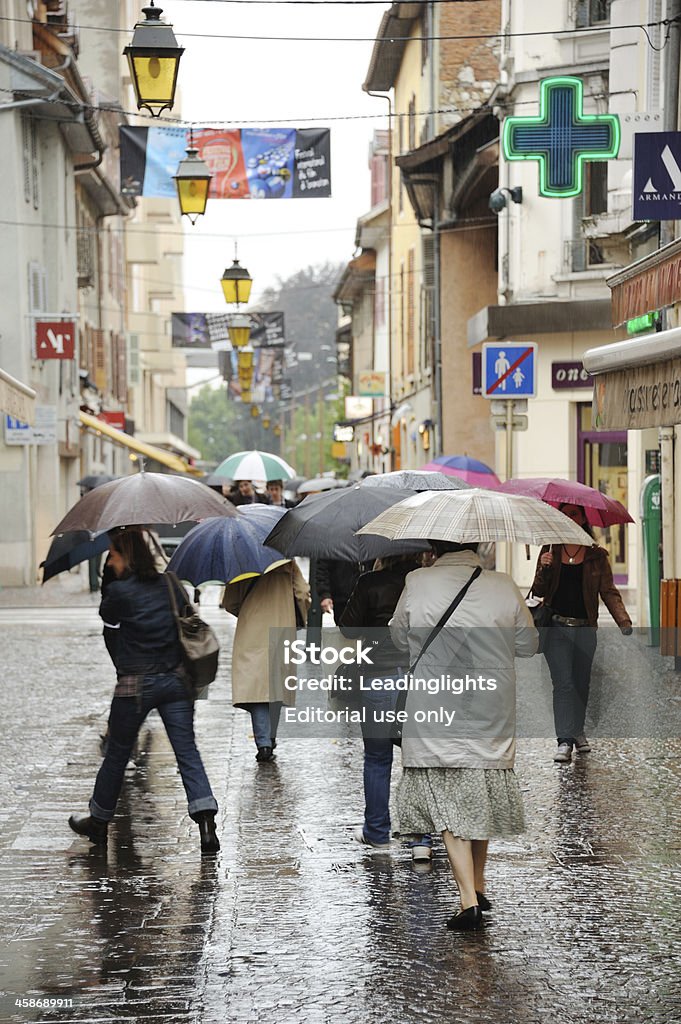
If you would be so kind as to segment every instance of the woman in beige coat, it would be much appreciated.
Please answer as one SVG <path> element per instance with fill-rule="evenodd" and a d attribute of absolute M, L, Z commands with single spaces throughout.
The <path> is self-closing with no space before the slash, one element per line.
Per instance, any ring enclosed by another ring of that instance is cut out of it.
<path fill-rule="evenodd" d="M 284 630 L 290 631 L 290 639 L 295 639 L 296 628 L 306 625 L 310 598 L 310 589 L 295 561 L 290 561 L 255 579 L 238 582 L 226 587 L 222 608 L 238 617 L 232 656 L 232 705 L 247 710 L 251 715 L 258 762 L 272 761 L 282 704 L 292 705 L 295 701 L 295 691 L 286 690 L 283 681 L 286 673 L 282 658 Z"/>

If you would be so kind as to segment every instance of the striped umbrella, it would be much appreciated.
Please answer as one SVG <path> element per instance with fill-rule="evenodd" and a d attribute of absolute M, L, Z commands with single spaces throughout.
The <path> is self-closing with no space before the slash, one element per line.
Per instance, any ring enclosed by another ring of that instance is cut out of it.
<path fill-rule="evenodd" d="M 391 540 L 428 539 L 465 543 L 492 541 L 508 541 L 537 545 L 559 543 L 593 546 L 593 539 L 567 516 L 551 506 L 532 498 L 505 494 L 482 489 L 452 491 L 420 492 L 388 508 L 356 532 L 360 535 L 378 535 Z"/>
<path fill-rule="evenodd" d="M 254 450 L 235 453 L 223 461 L 214 471 L 213 476 L 234 480 L 252 480 L 265 481 L 281 479 L 286 480 L 293 478 L 296 474 L 294 469 L 282 458 L 271 453 Z"/>

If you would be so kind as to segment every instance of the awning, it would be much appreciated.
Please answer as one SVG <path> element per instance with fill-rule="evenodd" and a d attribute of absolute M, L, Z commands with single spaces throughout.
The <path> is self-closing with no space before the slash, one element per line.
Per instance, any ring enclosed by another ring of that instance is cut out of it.
<path fill-rule="evenodd" d="M 486 341 L 510 337 L 551 333 L 568 333 L 611 329 L 611 303 L 606 299 L 580 299 L 525 302 L 514 302 L 503 306 L 497 305 L 484 307 L 468 320 L 468 346 L 472 347 Z"/>
<path fill-rule="evenodd" d="M 79 418 L 82 425 L 88 429 L 96 431 L 105 436 L 115 443 L 127 448 L 131 451 L 160 463 L 168 468 L 178 472 L 199 476 L 203 475 L 202 471 L 188 464 L 184 460 L 170 452 L 141 441 L 119 430 L 96 417 L 80 410 Z"/>
<path fill-rule="evenodd" d="M 677 239 L 630 265 L 608 278 L 606 282 L 612 291 L 612 324 L 616 326 L 634 318 L 672 304 L 681 301 L 681 239 Z"/>
<path fill-rule="evenodd" d="M 587 350 L 583 358 L 583 365 L 594 376 L 593 422 L 598 429 L 615 430 L 670 426 L 681 422 L 681 327 Z"/>
<path fill-rule="evenodd" d="M 36 394 L 35 390 L 24 384 L 0 368 L 0 411 L 5 413 L 24 423 L 33 425 L 35 417 L 35 402 Z"/>

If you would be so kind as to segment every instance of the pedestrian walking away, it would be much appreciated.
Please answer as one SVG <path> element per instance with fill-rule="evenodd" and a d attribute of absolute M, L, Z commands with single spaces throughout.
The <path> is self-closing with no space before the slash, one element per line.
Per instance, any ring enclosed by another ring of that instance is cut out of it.
<path fill-rule="evenodd" d="M 485 869 L 489 838 L 514 836 L 524 830 L 522 799 L 513 769 L 515 756 L 515 657 L 530 657 L 537 651 L 538 635 L 527 607 L 514 581 L 506 574 L 483 570 L 475 545 L 432 540 L 437 559 L 432 566 L 410 573 L 390 624 L 391 636 L 397 648 L 409 652 L 410 666 L 419 661 L 405 707 L 408 718 L 402 734 L 403 775 L 397 793 L 400 834 L 441 833 L 460 896 L 461 911 L 447 920 L 449 930 L 477 930 L 483 923 L 482 912 L 492 908 L 485 894 Z M 431 726 L 430 711 L 442 714 L 449 709 L 451 716 L 444 727 Z M 495 684 L 468 693 L 468 678 Z M 448 621 L 435 637 L 431 635 L 450 606 L 456 604 Z M 445 687 L 446 678 L 462 681 L 465 674 L 467 687 Z M 462 728 L 455 726 L 452 708 L 465 719 Z M 416 686 L 440 680 L 440 687 Z M 420 711 L 428 725 L 417 724 Z"/>
<path fill-rule="evenodd" d="M 116 578 L 106 586 L 99 611 L 104 622 L 107 647 L 117 670 L 117 683 L 110 711 L 106 749 L 89 804 L 89 816 L 70 816 L 69 825 L 73 830 L 98 845 L 106 845 L 109 823 L 114 817 L 126 766 L 140 727 L 151 710 L 158 710 L 174 752 L 187 797 L 189 816 L 198 824 L 202 853 L 210 854 L 220 850 L 215 827 L 215 816 L 218 808 L 195 741 L 193 721 L 194 708 L 182 667 L 182 654 L 166 579 L 156 568 L 153 555 L 141 533 L 134 529 L 117 532 L 112 538 L 107 566 Z"/>
<path fill-rule="evenodd" d="M 365 803 L 364 823 L 355 834 L 357 841 L 367 845 L 376 853 L 390 852 L 391 826 L 389 808 L 391 775 L 394 747 L 389 730 L 389 723 L 383 722 L 385 710 L 394 710 L 397 697 L 394 681 L 402 675 L 405 656 L 396 649 L 391 639 L 388 625 L 403 589 L 406 575 L 421 565 L 420 555 L 403 555 L 377 560 L 374 571 L 360 575 L 341 616 L 339 626 L 346 637 L 364 639 L 372 645 L 371 689 L 362 694 L 364 709 L 362 728 L 364 751 L 364 767 L 363 776 Z M 431 860 L 432 848 L 430 837 L 425 837 L 414 849 L 417 859 Z"/>
<path fill-rule="evenodd" d="M 222 608 L 238 617 L 232 653 L 232 706 L 247 710 L 251 716 L 258 763 L 264 763 L 273 760 L 280 714 L 283 704 L 293 705 L 296 692 L 283 686 L 287 670 L 282 658 L 270 654 L 270 629 L 278 629 L 276 647 L 283 652 L 283 639 L 295 639 L 295 629 L 306 624 L 310 598 L 309 587 L 296 563 L 290 561 L 257 578 L 235 582 L 225 588 Z"/>
<path fill-rule="evenodd" d="M 550 626 L 546 628 L 543 650 L 550 670 L 553 689 L 553 706 L 557 745 L 553 760 L 560 764 L 571 763 L 573 751 L 587 754 L 591 748 L 585 733 L 585 721 L 590 689 L 591 672 L 596 649 L 596 634 L 600 596 L 623 634 L 632 634 L 632 623 L 613 578 L 607 551 L 594 543 L 594 547 L 564 544 L 542 547 L 538 560 L 531 593 L 542 599 L 551 612 Z M 559 506 L 561 511 L 592 535 L 584 508 L 576 504 L 564 503 Z"/>

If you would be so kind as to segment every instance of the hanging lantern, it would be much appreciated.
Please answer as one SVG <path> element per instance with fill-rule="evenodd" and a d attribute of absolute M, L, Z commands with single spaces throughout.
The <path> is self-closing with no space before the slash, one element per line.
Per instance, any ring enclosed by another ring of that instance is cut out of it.
<path fill-rule="evenodd" d="M 270 416 L 268 414 L 264 414 L 261 421 L 264 429 L 269 429 L 271 422 Z"/>
<path fill-rule="evenodd" d="M 150 5 L 142 9 L 146 19 L 136 23 L 131 43 L 122 51 L 128 60 L 132 84 L 135 92 L 138 109 L 147 108 L 153 117 L 158 117 L 164 109 L 173 109 L 179 64 L 184 48 L 179 47 L 171 25 L 161 20 L 162 9 L 154 6 L 154 0 L 150 0 Z"/>
<path fill-rule="evenodd" d="M 252 394 L 250 390 L 242 389 L 241 394 L 241 399 L 243 403 L 250 403 L 252 400 Z"/>
<path fill-rule="evenodd" d="M 260 410 L 258 406 L 254 404 L 254 405 L 251 406 L 251 410 L 250 410 L 252 418 L 256 418 L 260 416 Z"/>
<path fill-rule="evenodd" d="M 281 436 L 282 430 L 281 426 L 279 424 L 275 424 L 273 428 L 273 432 L 274 436 L 278 437 Z"/>
<path fill-rule="evenodd" d="M 225 299 L 228 304 L 235 304 L 248 303 L 252 285 L 252 280 L 246 268 L 241 267 L 238 259 L 235 258 L 231 267 L 226 269 L 221 279 L 221 283 Z"/>
<path fill-rule="evenodd" d="M 177 188 L 178 198 L 182 215 L 187 215 L 192 224 L 196 223 L 197 218 L 205 213 L 211 179 L 211 174 L 206 164 L 198 155 L 198 150 L 190 144 L 186 156 L 179 164 L 174 179 Z"/>
<path fill-rule="evenodd" d="M 238 351 L 237 356 L 239 371 L 243 369 L 247 369 L 252 372 L 254 360 L 254 350 L 252 346 L 248 345 L 239 348 Z"/>
<path fill-rule="evenodd" d="M 234 348 L 238 349 L 248 345 L 251 329 L 251 318 L 246 314 L 235 314 L 230 317 L 228 324 L 228 334 Z"/>

